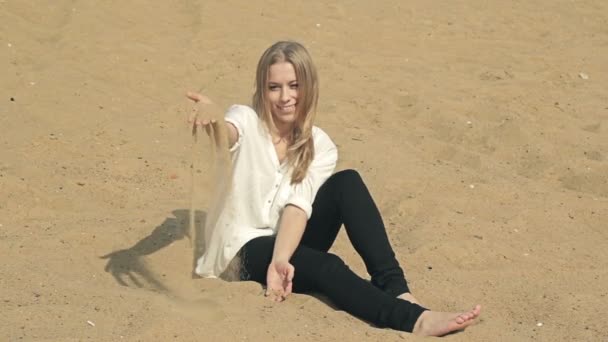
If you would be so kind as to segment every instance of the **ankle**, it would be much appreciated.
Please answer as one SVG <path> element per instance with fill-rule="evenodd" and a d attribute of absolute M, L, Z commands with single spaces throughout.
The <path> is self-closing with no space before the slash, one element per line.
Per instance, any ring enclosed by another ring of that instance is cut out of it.
<path fill-rule="evenodd" d="M 425 310 L 418 318 L 415 323 L 412 330 L 412 333 L 415 334 L 421 335 L 424 330 L 423 329 L 425 319 L 428 315 L 430 311 L 431 310 Z"/>

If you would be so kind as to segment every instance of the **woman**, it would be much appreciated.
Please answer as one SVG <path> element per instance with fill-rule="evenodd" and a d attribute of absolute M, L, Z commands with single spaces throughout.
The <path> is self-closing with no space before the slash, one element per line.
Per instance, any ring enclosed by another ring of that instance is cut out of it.
<path fill-rule="evenodd" d="M 318 97 L 318 83 L 316 70 L 306 49 L 297 42 L 278 42 L 266 50 L 258 63 L 252 108 L 245 106 L 232 106 L 225 115 L 225 123 L 214 122 L 207 116 L 189 118 L 196 125 L 225 125 L 234 167 L 232 187 L 224 208 L 212 232 L 206 241 L 206 251 L 197 264 L 196 272 L 203 277 L 219 277 L 235 257 L 240 258 L 241 280 L 253 280 L 267 286 L 266 295 L 277 301 L 282 301 L 292 292 L 318 291 L 325 294 L 341 309 L 377 325 L 424 335 L 443 335 L 469 326 L 480 313 L 480 305 L 464 313 L 446 313 L 430 311 L 422 307 L 410 293 L 404 275 L 391 248 L 379 211 L 357 171 L 347 170 L 332 175 L 337 161 L 337 148 L 325 132 L 313 125 Z M 354 247 L 364 260 L 371 282 L 361 278 L 351 271 L 338 256 L 328 252 L 343 224 Z M 187 97 L 196 102 L 209 103 L 207 97 L 190 92 Z"/>

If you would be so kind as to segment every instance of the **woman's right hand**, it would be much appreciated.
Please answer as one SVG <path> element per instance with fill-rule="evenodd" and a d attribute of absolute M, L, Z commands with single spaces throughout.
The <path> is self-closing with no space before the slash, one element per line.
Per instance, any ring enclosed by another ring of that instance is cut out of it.
<path fill-rule="evenodd" d="M 213 102 L 206 96 L 198 93 L 192 92 L 187 92 L 186 97 L 190 100 L 194 102 L 194 108 L 190 111 L 188 119 L 188 123 L 192 125 L 198 126 L 205 127 L 216 122 L 216 120 L 209 115 L 209 111 L 201 111 L 201 105 L 213 105 Z"/>
<path fill-rule="evenodd" d="M 190 112 L 188 118 L 188 122 L 192 127 L 192 132 L 195 136 L 199 128 L 204 128 L 206 132 L 209 136 L 212 136 L 212 132 L 218 146 L 223 146 L 226 142 L 228 143 L 227 148 L 231 148 L 239 138 L 237 129 L 232 123 L 225 125 L 220 123 L 224 122 L 222 115 L 222 110 L 206 96 L 199 93 L 191 92 L 187 92 L 185 97 L 194 102 L 194 106 Z"/>

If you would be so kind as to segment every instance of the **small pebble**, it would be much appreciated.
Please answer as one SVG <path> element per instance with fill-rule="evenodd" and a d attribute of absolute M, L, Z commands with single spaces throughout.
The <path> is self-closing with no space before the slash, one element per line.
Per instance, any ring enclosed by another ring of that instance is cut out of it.
<path fill-rule="evenodd" d="M 95 327 L 95 323 L 89 320 L 87 320 L 87 324 L 88 324 L 93 327 Z"/>
<path fill-rule="evenodd" d="M 588 80 L 589 78 L 589 76 L 585 73 L 581 72 L 580 74 L 579 72 L 579 77 L 584 80 Z"/>
<path fill-rule="evenodd" d="M 12 44 L 10 43 L 7 44 L 8 47 L 12 47 Z"/>
<path fill-rule="evenodd" d="M 470 184 L 469 187 L 470 188 L 472 189 L 476 187 L 475 186 L 474 184 Z"/>
<path fill-rule="evenodd" d="M 539 327 L 543 326 L 543 323 L 542 322 L 538 322 L 536 325 Z"/>
<path fill-rule="evenodd" d="M 321 27 L 321 25 L 322 24 L 318 23 L 317 22 L 316 27 Z"/>
<path fill-rule="evenodd" d="M 12 98 L 11 96 L 10 101 L 14 102 L 15 100 L 13 96 Z"/>

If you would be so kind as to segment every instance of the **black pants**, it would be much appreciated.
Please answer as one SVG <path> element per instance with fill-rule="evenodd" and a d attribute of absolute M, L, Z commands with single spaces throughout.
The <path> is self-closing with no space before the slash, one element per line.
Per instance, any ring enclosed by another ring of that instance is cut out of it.
<path fill-rule="evenodd" d="M 335 174 L 328 179 L 317 193 L 313 206 L 313 210 L 300 244 L 295 251 L 290 261 L 295 268 L 293 292 L 303 292 L 316 291 L 324 294 L 341 309 L 378 326 L 411 332 L 416 321 L 425 309 L 418 305 L 396 298 L 399 295 L 409 291 L 403 272 L 390 245 L 380 214 L 367 188 L 358 173 L 353 170 L 346 170 Z M 275 240 L 274 235 L 252 239 L 240 251 L 243 268 L 243 278 L 265 284 L 267 269 L 272 257 Z M 371 283 L 358 276 L 337 256 L 327 252 L 335 240 L 343 223 L 349 238 L 355 249 L 361 256 L 371 277 Z"/>

